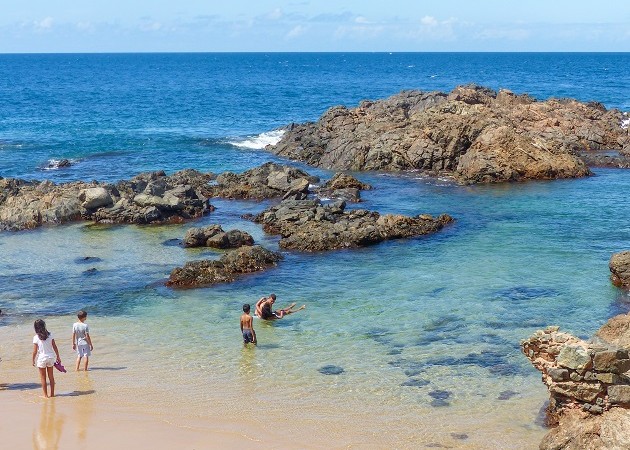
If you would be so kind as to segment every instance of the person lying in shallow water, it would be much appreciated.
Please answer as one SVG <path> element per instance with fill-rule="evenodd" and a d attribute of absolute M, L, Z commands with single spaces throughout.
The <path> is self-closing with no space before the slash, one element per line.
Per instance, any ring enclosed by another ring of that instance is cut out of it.
<path fill-rule="evenodd" d="M 263 297 L 256 302 L 255 309 L 255 313 L 257 317 L 266 320 L 273 320 L 280 319 L 287 315 L 291 314 L 306 308 L 306 304 L 294 310 L 296 303 L 293 303 L 285 308 L 273 311 L 272 307 L 276 299 L 276 295 L 272 293 L 269 297 Z"/>

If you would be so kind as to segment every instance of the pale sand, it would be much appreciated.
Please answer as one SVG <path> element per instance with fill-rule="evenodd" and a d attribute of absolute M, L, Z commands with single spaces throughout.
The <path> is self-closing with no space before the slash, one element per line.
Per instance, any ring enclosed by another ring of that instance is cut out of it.
<path fill-rule="evenodd" d="M 431 408 L 426 390 L 400 389 L 400 383 L 407 378 L 388 366 L 379 368 L 379 378 L 365 383 L 363 370 L 350 370 L 341 377 L 323 376 L 312 368 L 304 368 L 304 360 L 291 358 L 292 348 L 260 348 L 244 350 L 239 338 L 206 352 L 178 344 L 194 340 L 180 336 L 157 348 L 144 341 L 171 332 L 166 323 L 145 320 L 142 327 L 134 326 L 133 318 L 101 318 L 95 325 L 100 332 L 89 372 L 74 372 L 74 358 L 67 335 L 58 332 L 56 340 L 68 373 L 55 372 L 58 398 L 43 399 L 37 371 L 30 363 L 32 323 L 0 327 L 0 430 L 2 448 L 108 449 L 112 448 L 193 449 L 236 448 L 259 449 L 371 449 L 390 448 L 411 449 L 442 445 L 451 448 L 480 449 L 535 449 L 545 431 L 534 424 L 538 409 L 546 397 L 544 387 L 529 394 L 530 380 L 513 380 L 513 387 L 523 393 L 510 401 L 497 404 L 477 395 L 475 386 L 469 386 L 468 401 L 455 399 L 450 408 Z M 52 330 L 65 330 L 72 317 L 53 317 L 47 322 Z M 437 382 L 449 375 L 446 367 L 432 374 Z M 370 352 L 363 352 L 361 359 L 376 367 Z M 185 326 L 183 330 L 196 330 L 195 326 Z M 465 433 L 465 440 L 453 437 Z"/>
<path fill-rule="evenodd" d="M 126 411 L 115 407 L 100 408 L 89 399 L 90 394 L 80 395 L 62 392 L 60 396 L 49 399 L 42 398 L 38 388 L 25 391 L 12 390 L 11 385 L 0 385 L 1 408 L 0 413 L 0 434 L 2 438 L 2 448 L 21 449 L 89 449 L 93 450 L 119 448 L 183 449 L 232 448 L 292 448 L 291 444 L 279 436 L 273 436 L 273 443 L 268 439 L 255 438 L 241 434 L 238 430 L 243 428 L 243 423 L 197 424 L 190 426 L 178 426 L 153 417 L 149 414 Z"/>

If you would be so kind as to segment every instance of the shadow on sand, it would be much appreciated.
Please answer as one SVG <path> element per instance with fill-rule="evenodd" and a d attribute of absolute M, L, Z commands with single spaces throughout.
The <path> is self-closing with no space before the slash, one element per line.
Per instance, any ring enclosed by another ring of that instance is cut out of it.
<path fill-rule="evenodd" d="M 113 371 L 124 370 L 128 368 L 126 367 L 91 367 L 90 366 L 89 371 L 103 370 L 104 371 Z"/>
<path fill-rule="evenodd" d="M 37 383 L 3 383 L 5 384 L 0 384 L 0 391 L 3 390 L 25 390 L 36 389 L 41 388 L 41 384 Z"/>
<path fill-rule="evenodd" d="M 85 395 L 90 395 L 95 393 L 95 390 L 76 391 L 76 390 L 71 392 L 55 395 L 58 397 L 71 397 Z"/>

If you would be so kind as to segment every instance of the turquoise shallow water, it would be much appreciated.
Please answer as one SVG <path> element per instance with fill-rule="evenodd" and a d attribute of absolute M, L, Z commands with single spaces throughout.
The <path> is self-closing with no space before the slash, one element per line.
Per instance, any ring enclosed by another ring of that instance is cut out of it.
<path fill-rule="evenodd" d="M 87 308 L 99 347 L 94 363 L 121 369 L 102 380 L 96 395 L 154 409 L 158 414 L 207 418 L 210 409 L 238 419 L 243 396 L 253 399 L 249 408 L 263 408 L 287 425 L 298 419 L 320 445 L 334 441 L 361 446 L 362 441 L 408 448 L 433 442 L 472 448 L 535 448 L 544 430 L 535 422 L 546 395 L 538 374 L 519 353 L 518 343 L 537 329 L 554 324 L 581 337 L 588 337 L 612 315 L 630 310 L 630 298 L 610 284 L 607 264 L 611 254 L 630 246 L 626 193 L 630 187 L 628 171 L 603 169 L 586 179 L 464 187 L 411 174 L 354 174 L 376 188 L 363 194 L 362 207 L 395 214 L 448 213 L 457 220 L 441 233 L 417 239 L 388 242 L 369 248 L 317 254 L 287 253 L 278 267 L 224 286 L 175 292 L 162 286 L 171 269 L 188 260 L 219 256 L 211 250 L 185 250 L 168 242 L 182 237 L 189 225 L 157 227 L 71 225 L 0 235 L 0 308 L 9 314 L 0 319 L 0 350 L 5 361 L 20 357 L 15 339 L 30 340 L 30 322 L 44 316 L 61 336 L 78 308 Z M 403 88 L 448 89 L 468 80 L 544 97 L 569 95 L 627 109 L 627 55 L 375 55 L 56 55 L 0 56 L 0 93 L 8 102 L 0 102 L 0 175 L 59 181 L 79 179 L 117 180 L 144 170 L 195 168 L 202 170 L 244 170 L 274 158 L 260 149 L 270 130 L 294 120 L 313 120 L 329 106 L 392 94 Z M 280 305 L 293 301 L 308 305 L 306 310 L 274 324 L 255 322 L 261 345 L 243 352 L 237 325 L 241 306 L 271 292 L 278 294 Z M 261 210 L 266 204 L 212 200 L 217 210 L 193 225 L 216 223 L 249 231 L 258 243 L 277 250 L 277 239 L 239 216 Z M 42 170 L 51 159 L 71 158 L 76 162 L 70 169 Z M 270 381 L 281 384 L 281 395 L 274 389 L 253 392 L 249 387 Z M 330 364 L 344 369 L 341 375 L 324 375 L 318 370 Z M 468 433 L 467 440 L 454 439 L 450 433 Z M 331 173 L 305 168 L 325 178 Z M 580 64 L 586 68 L 578 73 L 570 69 Z M 365 427 L 343 421 L 365 421 Z"/>

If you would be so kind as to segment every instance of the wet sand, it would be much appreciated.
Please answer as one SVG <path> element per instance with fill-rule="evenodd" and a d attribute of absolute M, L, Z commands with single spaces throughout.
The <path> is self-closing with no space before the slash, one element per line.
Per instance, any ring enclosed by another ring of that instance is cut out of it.
<path fill-rule="evenodd" d="M 46 323 L 54 335 L 68 373 L 55 372 L 57 398 L 43 399 L 37 371 L 30 363 L 32 325 L 30 321 L 0 327 L 0 432 L 8 448 L 67 449 L 129 447 L 164 449 L 205 449 L 209 448 L 340 449 L 391 448 L 410 449 L 437 446 L 472 449 L 534 449 L 546 431 L 535 423 L 537 413 L 547 395 L 543 387 L 532 389 L 531 379 L 515 377 L 505 386 L 497 379 L 482 378 L 472 371 L 466 382 L 449 387 L 450 367 L 436 367 L 432 373 L 436 387 L 415 388 L 399 386 L 407 377 L 397 368 L 380 362 L 376 347 L 362 353 L 361 361 L 345 364 L 346 371 L 340 376 L 323 376 L 310 359 L 319 351 L 341 353 L 345 350 L 300 342 L 295 346 L 271 341 L 281 330 L 286 341 L 286 330 L 256 324 L 263 343 L 257 348 L 244 349 L 239 339 L 219 340 L 226 331 L 206 328 L 212 346 L 205 352 L 194 333 L 203 327 L 203 320 L 187 314 L 175 318 L 176 313 L 143 319 L 141 327 L 133 317 L 91 318 L 95 349 L 88 372 L 75 372 L 68 332 L 73 319 L 69 316 L 51 317 Z M 451 398 L 436 407 L 429 393 L 439 388 L 452 390 Z M 495 400 L 508 386 L 520 393 L 505 401 Z M 359 348 L 367 350 L 370 341 L 361 343 Z M 190 316 L 191 324 L 181 327 Z M 378 369 L 379 377 L 370 376 Z"/>

